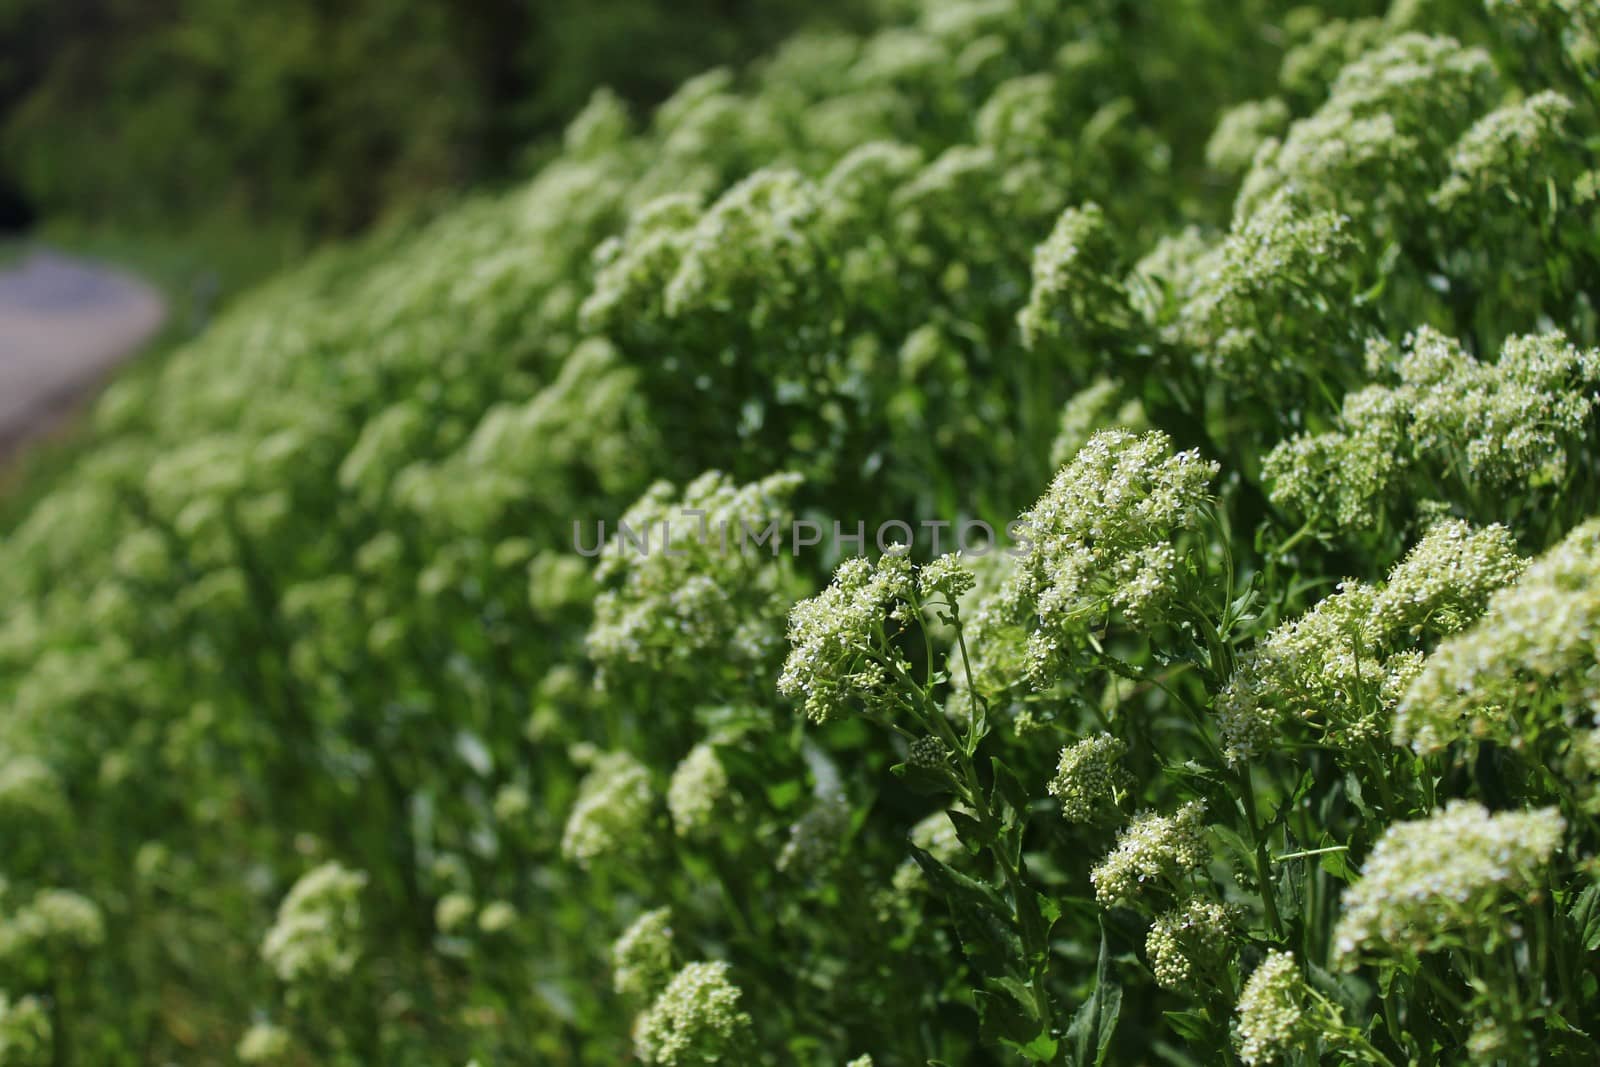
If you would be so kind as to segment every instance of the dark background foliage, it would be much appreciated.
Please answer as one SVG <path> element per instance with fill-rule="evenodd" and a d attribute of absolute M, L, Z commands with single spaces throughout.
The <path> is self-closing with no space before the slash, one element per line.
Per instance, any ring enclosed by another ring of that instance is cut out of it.
<path fill-rule="evenodd" d="M 690 74 L 768 49 L 805 18 L 842 17 L 867 5 L 789 0 L 693 0 L 667 5 L 638 0 L 301 0 L 0 0 L 0 217 L 14 226 L 33 214 L 128 226 L 266 225 L 313 237 L 348 234 L 395 210 L 423 204 L 436 193 L 518 172 L 525 146 L 558 129 L 597 85 L 607 85 L 633 105 L 653 105 Z"/>

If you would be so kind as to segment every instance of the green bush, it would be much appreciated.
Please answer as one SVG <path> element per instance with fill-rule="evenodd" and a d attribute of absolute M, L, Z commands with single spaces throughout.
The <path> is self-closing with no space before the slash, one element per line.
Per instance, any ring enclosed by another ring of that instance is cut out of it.
<path fill-rule="evenodd" d="M 872 34 L 803 34 L 751 69 L 696 76 L 643 122 L 613 94 L 596 94 L 528 184 L 315 259 L 244 298 L 152 375 L 118 382 L 94 411 L 98 446 L 41 493 L 0 547 L 1 1047 L 25 1062 L 790 1064 L 1594 1063 L 1600 1051 L 1600 891 L 1596 435 L 1600 24 L 1588 4 L 1428 0 L 1314 10 L 1235 0 L 891 3 Z M 909 551 L 872 543 L 890 519 L 919 526 Z"/>

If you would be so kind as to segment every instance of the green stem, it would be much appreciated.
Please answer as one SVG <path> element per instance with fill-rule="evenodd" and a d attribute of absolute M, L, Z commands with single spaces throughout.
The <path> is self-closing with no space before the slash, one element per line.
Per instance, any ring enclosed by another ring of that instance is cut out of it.
<path fill-rule="evenodd" d="M 1276 938 L 1283 939 L 1284 931 L 1277 908 L 1267 852 L 1265 835 L 1260 827 L 1251 772 L 1249 764 L 1241 764 L 1239 771 L 1239 783 L 1244 810 L 1255 854 L 1255 864 L 1258 887 L 1268 924 Z"/>
<path fill-rule="evenodd" d="M 1002 827 L 987 799 L 971 758 L 960 744 L 944 713 L 932 704 L 926 693 L 903 671 L 893 656 L 875 652 L 873 656 L 891 672 L 899 683 L 913 692 L 927 725 L 944 740 L 957 764 L 961 774 L 960 787 L 962 798 L 972 810 L 988 843 L 987 850 L 1001 871 L 1013 901 L 1013 921 L 1022 940 L 1030 974 L 1028 986 L 1036 1018 L 1053 1034 L 1057 1028 L 1043 980 L 1048 964 L 1048 943 L 1040 944 L 1033 924 L 1021 921 L 1020 914 L 1026 891 L 1019 865 L 1013 864 L 1001 841 Z"/>

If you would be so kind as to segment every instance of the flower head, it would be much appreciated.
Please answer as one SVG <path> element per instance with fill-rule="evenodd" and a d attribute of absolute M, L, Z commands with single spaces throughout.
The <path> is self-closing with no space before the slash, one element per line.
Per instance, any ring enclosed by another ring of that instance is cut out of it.
<path fill-rule="evenodd" d="M 789 635 L 791 649 L 778 682 L 780 694 L 801 701 L 807 716 L 819 723 L 835 718 L 853 706 L 877 707 L 888 690 L 888 680 L 882 667 L 869 656 L 879 627 L 899 605 L 909 600 L 915 589 L 914 567 L 902 552 L 889 552 L 875 564 L 862 557 L 853 557 L 841 563 L 830 586 L 817 596 L 797 603 L 790 614 Z"/>
<path fill-rule="evenodd" d="M 730 980 L 728 964 L 721 962 L 699 962 L 687 964 L 670 981 L 643 1018 L 636 1038 L 641 1059 L 658 1067 L 697 1067 L 714 1064 L 743 1062 L 753 1041 L 753 1024 L 749 1015 L 738 1008 L 742 993 Z"/>
<path fill-rule="evenodd" d="M 1204 896 L 1196 895 L 1158 916 L 1147 935 L 1146 952 L 1157 983 L 1165 988 L 1181 991 L 1193 989 L 1196 984 L 1215 980 L 1224 973 L 1236 950 L 1236 917 L 1228 907 Z"/>
<path fill-rule="evenodd" d="M 1048 792 L 1061 802 L 1063 817 L 1069 822 L 1089 822 L 1115 809 L 1117 794 L 1128 787 L 1131 777 L 1120 765 L 1119 760 L 1127 751 L 1126 743 L 1108 732 L 1081 740 L 1061 750 L 1056 774 L 1048 784 Z"/>
<path fill-rule="evenodd" d="M 1431 198 L 1440 211 L 1461 210 L 1464 205 L 1496 189 L 1505 196 L 1521 196 L 1521 190 L 1543 184 L 1543 171 L 1553 162 L 1553 158 L 1564 146 L 1565 124 L 1575 105 L 1559 92 L 1545 91 L 1487 114 L 1463 135 L 1450 154 L 1450 173 Z"/>
<path fill-rule="evenodd" d="M 1102 376 L 1073 396 L 1063 407 L 1056 437 L 1051 445 L 1051 465 L 1058 469 L 1067 464 L 1098 430 L 1121 429 L 1137 433 L 1148 430 L 1148 420 L 1141 402 L 1136 398 L 1129 398 L 1121 384 Z"/>
<path fill-rule="evenodd" d="M 1401 504 L 1413 471 L 1435 481 L 1464 483 L 1469 488 L 1498 489 L 1514 486 L 1531 493 L 1554 491 L 1568 470 L 1572 451 L 1583 441 L 1600 386 L 1600 351 L 1580 352 L 1558 331 L 1509 339 L 1496 363 L 1481 363 L 1451 339 L 1426 326 L 1409 335 L 1397 360 L 1387 345 L 1369 346 L 1369 362 L 1395 364 L 1398 385 L 1371 385 L 1347 396 L 1333 430 L 1301 435 L 1280 444 L 1265 459 L 1263 474 L 1274 502 L 1308 517 L 1318 528 L 1331 532 L 1345 527 L 1368 528 Z"/>
<path fill-rule="evenodd" d="M 1280 1062 L 1314 1036 L 1317 1031 L 1314 1019 L 1306 1010 L 1307 986 L 1293 954 L 1272 950 L 1251 975 L 1240 994 L 1234 1031 L 1235 1043 L 1241 1059 L 1249 1067 Z"/>
<path fill-rule="evenodd" d="M 673 772 L 666 795 L 667 806 L 677 833 L 682 836 L 700 833 L 712 826 L 714 817 L 727 796 L 729 785 L 727 772 L 712 745 L 702 742 L 693 747 Z"/>
<path fill-rule="evenodd" d="M 645 834 L 654 810 L 655 796 L 648 770 L 627 752 L 617 751 L 598 756 L 580 786 L 577 799 L 568 816 L 562 839 L 562 852 L 567 859 L 585 868 L 600 857 L 636 846 Z"/>
<path fill-rule="evenodd" d="M 1596 634 L 1600 627 L 1600 520 L 1591 520 L 1574 529 L 1562 542 L 1531 563 L 1519 581 L 1491 596 L 1484 616 L 1475 626 L 1446 639 L 1423 664 L 1399 704 L 1393 730 L 1394 740 L 1421 753 L 1439 751 L 1457 739 L 1509 739 L 1550 725 L 1565 729 L 1576 708 L 1592 708 L 1600 691 L 1595 684 Z"/>
<path fill-rule="evenodd" d="M 459 930 L 469 922 L 477 909 L 477 904 L 471 895 L 461 892 L 450 892 L 440 898 L 434 909 L 435 925 L 441 932 L 448 934 Z"/>
<path fill-rule="evenodd" d="M 1170 816 L 1151 812 L 1139 815 L 1119 836 L 1115 848 L 1091 871 L 1090 878 L 1097 900 L 1102 906 L 1129 905 L 1149 890 L 1172 890 L 1182 877 L 1198 870 L 1207 862 L 1209 851 L 1205 839 L 1205 804 L 1200 801 L 1190 801 Z"/>
<path fill-rule="evenodd" d="M 360 897 L 368 881 L 366 873 L 349 870 L 332 860 L 309 871 L 296 882 L 279 906 L 277 919 L 264 938 L 261 949 L 262 956 L 282 981 L 293 984 L 311 980 L 337 980 L 350 974 L 359 958 L 362 917 Z"/>
<path fill-rule="evenodd" d="M 1138 627 L 1156 624 L 1183 594 L 1190 564 L 1187 552 L 1180 553 L 1175 542 L 1198 523 L 1218 467 L 1192 451 L 1172 453 L 1170 440 L 1158 430 L 1139 435 L 1118 429 L 1096 433 L 1053 480 L 1049 490 L 1019 520 L 1028 542 L 1001 595 L 1001 607 L 1014 619 L 1031 624 L 1029 676 L 1041 689 L 1053 679 L 1060 666 L 1113 614 Z"/>
<path fill-rule="evenodd" d="M 1024 346 L 1032 349 L 1046 339 L 1068 337 L 1085 344 L 1107 343 L 1125 334 L 1134 319 L 1127 294 L 1120 281 L 1123 269 L 1100 207 L 1092 202 L 1063 212 L 1048 238 L 1034 250 L 1033 281 L 1028 303 L 1018 316 Z"/>
<path fill-rule="evenodd" d="M 671 909 L 665 907 L 642 913 L 615 942 L 611 952 L 614 988 L 619 994 L 649 1000 L 666 987 L 672 976 L 673 938 Z"/>
<path fill-rule="evenodd" d="M 1237 670 L 1216 699 L 1226 758 L 1236 765 L 1270 749 L 1287 719 L 1308 723 L 1326 739 L 1343 746 L 1386 737 L 1396 705 L 1419 667 L 1416 651 L 1408 647 L 1423 637 L 1443 636 L 1460 630 L 1482 613 L 1493 592 L 1515 579 L 1524 566 L 1508 529 L 1496 525 L 1477 530 L 1456 519 L 1436 524 L 1391 573 L 1386 584 L 1376 587 L 1350 580 L 1304 615 L 1273 630 L 1257 647 L 1241 657 Z"/>
<path fill-rule="evenodd" d="M 291 1035 L 285 1028 L 271 1023 L 258 1022 L 251 1025 L 242 1036 L 236 1047 L 236 1055 L 242 1063 L 254 1065 L 268 1065 L 284 1061 L 289 1055 L 292 1045 Z"/>
<path fill-rule="evenodd" d="M 504 933 L 512 929 L 519 919 L 519 912 L 510 902 L 502 900 L 494 900 L 485 905 L 478 915 L 478 928 L 482 933 L 492 935 Z"/>
<path fill-rule="evenodd" d="M 603 551 L 595 576 L 605 587 L 594 602 L 594 619 L 586 639 L 587 650 L 605 677 L 648 669 L 655 685 L 670 677 L 703 686 L 706 662 L 713 660 L 748 670 L 765 669 L 781 647 L 783 615 L 792 597 L 789 570 L 748 547 L 746 536 L 758 536 L 773 523 L 781 530 L 790 510 L 789 500 L 801 480 L 794 474 L 779 474 L 742 486 L 720 472 L 706 472 L 678 493 L 669 483 L 656 483 L 623 515 L 612 543 Z"/>
<path fill-rule="evenodd" d="M 1308 360 L 1326 358 L 1327 338 L 1319 331 L 1326 314 L 1324 293 L 1347 289 L 1359 246 L 1348 217 L 1338 211 L 1308 207 L 1293 187 L 1284 189 L 1235 222 L 1226 238 L 1190 267 L 1190 280 L 1174 322 L 1174 338 L 1200 355 L 1209 371 L 1242 386 L 1259 386 L 1263 376 L 1276 377 L 1299 370 Z"/>
<path fill-rule="evenodd" d="M 1341 965 L 1352 968 L 1362 955 L 1428 951 L 1459 942 L 1475 948 L 1490 948 L 1507 934 L 1499 909 L 1504 901 L 1531 896 L 1542 883 L 1545 866 L 1563 838 L 1566 823 L 1554 808 L 1492 814 L 1477 802 L 1454 801 L 1427 818 L 1393 824 L 1382 834 L 1362 868 L 1360 879 L 1344 891 L 1344 911 L 1334 931 L 1334 958 Z"/>
<path fill-rule="evenodd" d="M 1245 101 L 1223 113 L 1205 149 L 1207 165 L 1226 175 L 1243 175 L 1265 142 L 1280 135 L 1289 124 L 1290 113 L 1287 104 L 1281 99 L 1275 97 L 1262 100 Z"/>
<path fill-rule="evenodd" d="M 777 857 L 775 865 L 779 871 L 811 879 L 823 877 L 832 869 L 840 854 L 850 826 L 851 808 L 844 793 L 835 789 L 819 789 L 816 793 L 812 806 L 789 827 L 789 834 Z"/>
<path fill-rule="evenodd" d="M 37 997 L 25 996 L 14 1000 L 5 993 L 0 993 L 0 1062 L 17 1067 L 45 1067 L 53 1062 L 54 1034 L 48 1008 Z"/>

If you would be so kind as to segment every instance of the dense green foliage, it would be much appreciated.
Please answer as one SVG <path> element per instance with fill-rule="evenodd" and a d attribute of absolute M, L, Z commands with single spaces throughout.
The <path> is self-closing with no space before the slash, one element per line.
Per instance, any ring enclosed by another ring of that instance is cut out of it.
<path fill-rule="evenodd" d="M 243 300 L 154 375 L 114 386 L 94 413 L 102 444 L 44 493 L 0 550 L 0 1045 L 7 1063 L 468 1063 L 841 1064 L 1594 1063 L 1600 1055 L 1600 725 L 1595 718 L 1600 655 L 1600 452 L 1596 452 L 1600 18 L 1580 0 L 1421 0 L 1286 10 L 1264 0 L 899 0 L 871 36 L 800 36 L 750 71 L 692 78 L 642 126 L 612 94 L 596 95 L 526 187 L 463 205 L 417 232 L 328 253 Z M 876 551 L 871 530 L 891 521 L 988 521 L 1005 551 Z M 674 544 L 578 551 L 617 518 Z M 781 551 L 694 536 L 709 531 L 780 524 Z M 791 552 L 789 520 L 869 533 Z"/>
<path fill-rule="evenodd" d="M 655 103 L 702 68 L 755 55 L 807 19 L 848 14 L 856 4 L 685 0 L 669 5 L 629 0 L 284 0 L 263 4 L 225 0 L 0 0 L 0 187 L 15 184 L 44 216 L 129 229 L 240 227 L 310 237 L 352 232 L 390 211 L 414 208 L 442 192 L 518 170 L 521 145 L 556 132 L 602 83 L 636 104 Z"/>

